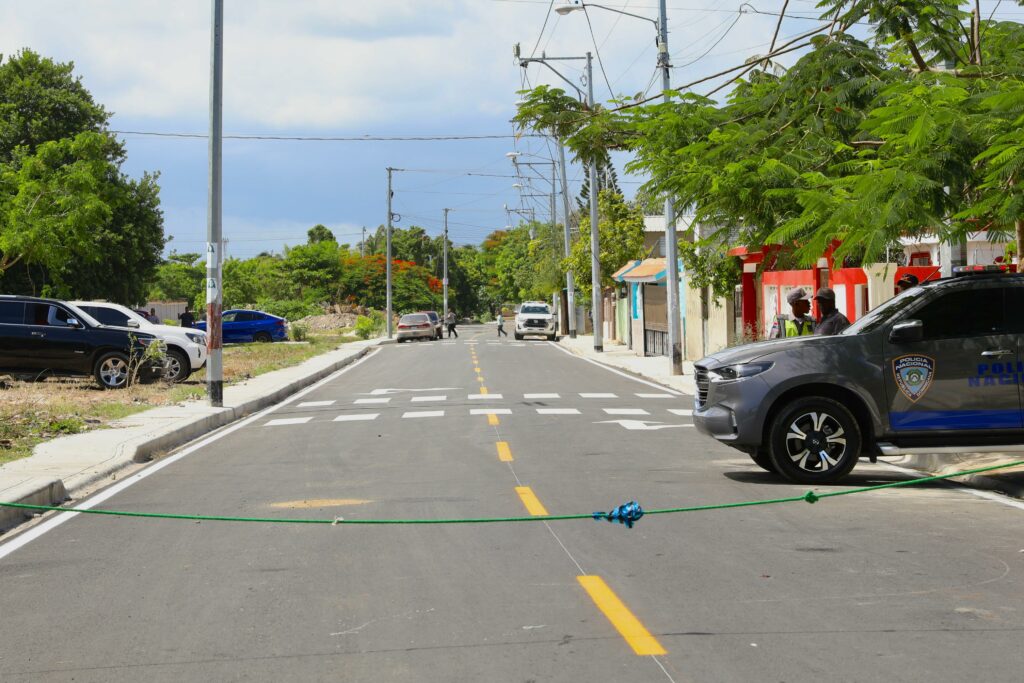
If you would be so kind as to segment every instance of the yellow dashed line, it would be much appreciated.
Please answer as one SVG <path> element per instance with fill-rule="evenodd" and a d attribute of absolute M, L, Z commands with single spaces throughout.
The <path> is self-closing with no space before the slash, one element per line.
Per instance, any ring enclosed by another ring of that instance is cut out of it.
<path fill-rule="evenodd" d="M 500 441 L 496 443 L 497 449 L 498 459 L 503 462 L 511 462 L 513 459 L 508 443 L 504 441 Z"/>
<path fill-rule="evenodd" d="M 525 486 L 520 486 L 515 488 L 516 491 L 527 510 L 532 516 L 547 516 L 549 513 L 530 488 Z"/>
<path fill-rule="evenodd" d="M 484 382 L 484 378 L 481 376 L 477 378 L 477 381 L 482 382 Z"/>
<path fill-rule="evenodd" d="M 610 588 L 600 576 L 577 576 L 579 582 L 597 606 L 605 615 L 631 647 L 636 655 L 664 655 L 668 653 Z"/>
<path fill-rule="evenodd" d="M 482 386 L 479 392 L 481 395 L 485 395 L 489 394 L 489 392 L 487 388 Z"/>
<path fill-rule="evenodd" d="M 474 367 L 474 371 L 478 374 L 480 374 L 482 371 L 480 367 Z"/>
<path fill-rule="evenodd" d="M 489 426 L 499 426 L 500 422 L 497 415 L 493 414 L 487 414 Z"/>

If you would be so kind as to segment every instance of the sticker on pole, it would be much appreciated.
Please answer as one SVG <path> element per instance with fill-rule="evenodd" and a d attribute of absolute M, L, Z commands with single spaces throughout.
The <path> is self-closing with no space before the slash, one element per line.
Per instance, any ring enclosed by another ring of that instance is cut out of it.
<path fill-rule="evenodd" d="M 931 357 L 916 354 L 899 357 L 893 360 L 893 369 L 895 381 L 901 392 L 913 402 L 917 402 L 929 389 L 933 381 L 935 373 L 935 361 Z"/>

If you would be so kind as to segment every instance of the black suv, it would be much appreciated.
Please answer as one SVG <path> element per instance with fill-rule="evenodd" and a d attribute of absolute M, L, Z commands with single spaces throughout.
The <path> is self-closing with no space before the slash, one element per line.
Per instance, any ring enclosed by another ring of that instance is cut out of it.
<path fill-rule="evenodd" d="M 152 344 L 162 345 L 161 341 L 153 335 L 142 332 L 104 326 L 80 309 L 61 301 L 23 296 L 0 295 L 0 371 L 18 375 L 42 376 L 53 375 L 92 375 L 101 388 L 108 389 L 123 388 L 129 384 L 129 374 L 133 366 L 138 368 L 140 378 L 147 379 L 160 376 L 164 365 L 152 354 L 146 359 L 146 349 Z"/>
<path fill-rule="evenodd" d="M 838 480 L 853 468 L 859 457 L 916 453 L 965 453 L 999 451 L 1024 442 L 1024 275 L 1002 274 L 997 266 L 955 268 L 955 277 L 928 282 L 908 290 L 866 314 L 839 335 L 802 337 L 762 342 L 721 351 L 694 364 L 697 389 L 694 423 L 698 430 L 747 453 L 759 465 L 800 483 L 820 483 Z"/>

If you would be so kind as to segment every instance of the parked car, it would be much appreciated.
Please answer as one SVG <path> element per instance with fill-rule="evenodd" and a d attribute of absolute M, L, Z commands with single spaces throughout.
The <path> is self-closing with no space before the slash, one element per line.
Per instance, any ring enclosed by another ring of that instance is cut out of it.
<path fill-rule="evenodd" d="M 92 376 L 100 387 L 106 389 L 123 388 L 129 384 L 131 369 L 136 368 L 140 379 L 159 378 L 163 372 L 163 356 L 146 358 L 146 351 L 153 344 L 163 352 L 164 344 L 156 335 L 143 331 L 103 325 L 86 312 L 66 302 L 25 296 L 0 295 L 0 371 L 36 377 L 51 376 Z"/>
<path fill-rule="evenodd" d="M 443 324 L 439 314 L 435 311 L 420 311 L 418 312 L 427 315 L 430 319 L 434 327 L 435 333 L 434 339 L 443 339 Z"/>
<path fill-rule="evenodd" d="M 931 281 L 911 288 L 861 317 L 839 335 L 788 338 L 745 345 L 713 354 L 695 363 L 696 396 L 693 417 L 697 430 L 748 454 L 756 464 L 798 483 L 826 483 L 842 479 L 861 458 L 914 453 L 964 453 L 992 451 L 1023 442 L 1024 328 L 1024 275 L 1003 274 L 997 266 L 954 268 L 955 277 Z"/>
<path fill-rule="evenodd" d="M 117 304 L 105 302 L 72 301 L 71 304 L 84 311 L 104 325 L 138 329 L 157 336 L 163 340 L 167 347 L 164 377 L 173 382 L 182 382 L 205 365 L 207 357 L 207 342 L 205 333 L 199 330 L 174 326 L 154 324 L 133 310 Z"/>
<path fill-rule="evenodd" d="M 222 326 L 223 342 L 230 343 L 287 341 L 288 337 L 286 319 L 259 311 L 251 310 L 235 310 L 223 311 L 222 318 Z M 206 321 L 196 322 L 194 328 L 205 331 L 207 325 Z"/>
<path fill-rule="evenodd" d="M 428 315 L 424 313 L 406 314 L 400 318 L 397 329 L 397 342 L 400 343 L 409 339 L 433 339 L 435 336 L 435 328 Z"/>
<path fill-rule="evenodd" d="M 524 302 L 520 306 L 515 318 L 514 338 L 521 341 L 526 335 L 542 335 L 553 342 L 557 336 L 557 321 L 548 304 L 544 302 Z"/>

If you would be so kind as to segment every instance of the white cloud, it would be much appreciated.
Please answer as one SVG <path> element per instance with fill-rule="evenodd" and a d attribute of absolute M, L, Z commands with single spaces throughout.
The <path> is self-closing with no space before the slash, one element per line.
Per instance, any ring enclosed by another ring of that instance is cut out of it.
<path fill-rule="evenodd" d="M 303 0 L 227 0 L 225 11 L 225 126 L 232 130 L 315 128 L 381 130 L 401 121 L 436 129 L 445 118 L 511 116 L 520 74 L 511 57 L 511 44 L 520 41 L 525 55 L 531 54 L 548 5 L 474 0 Z M 208 93 L 210 0 L 94 0 L 88 3 L 63 0 L 7 1 L 0 10 L 0 51 L 8 53 L 24 45 L 63 60 L 73 59 L 94 95 L 123 120 L 161 119 L 183 121 L 195 128 L 205 123 Z M 614 90 L 631 93 L 646 86 L 654 67 L 653 28 L 647 23 L 593 10 L 591 19 Z M 593 48 L 583 16 L 554 17 L 539 48 L 553 55 L 576 55 Z M 715 14 L 673 17 L 673 53 L 708 36 L 707 31 L 729 15 Z M 764 41 L 761 17 L 745 16 L 726 45 Z M 581 63 L 561 63 L 567 76 L 578 78 Z M 529 76 L 537 81 L 558 80 L 534 66 Z M 600 98 L 608 92 L 595 64 L 595 84 Z"/>

